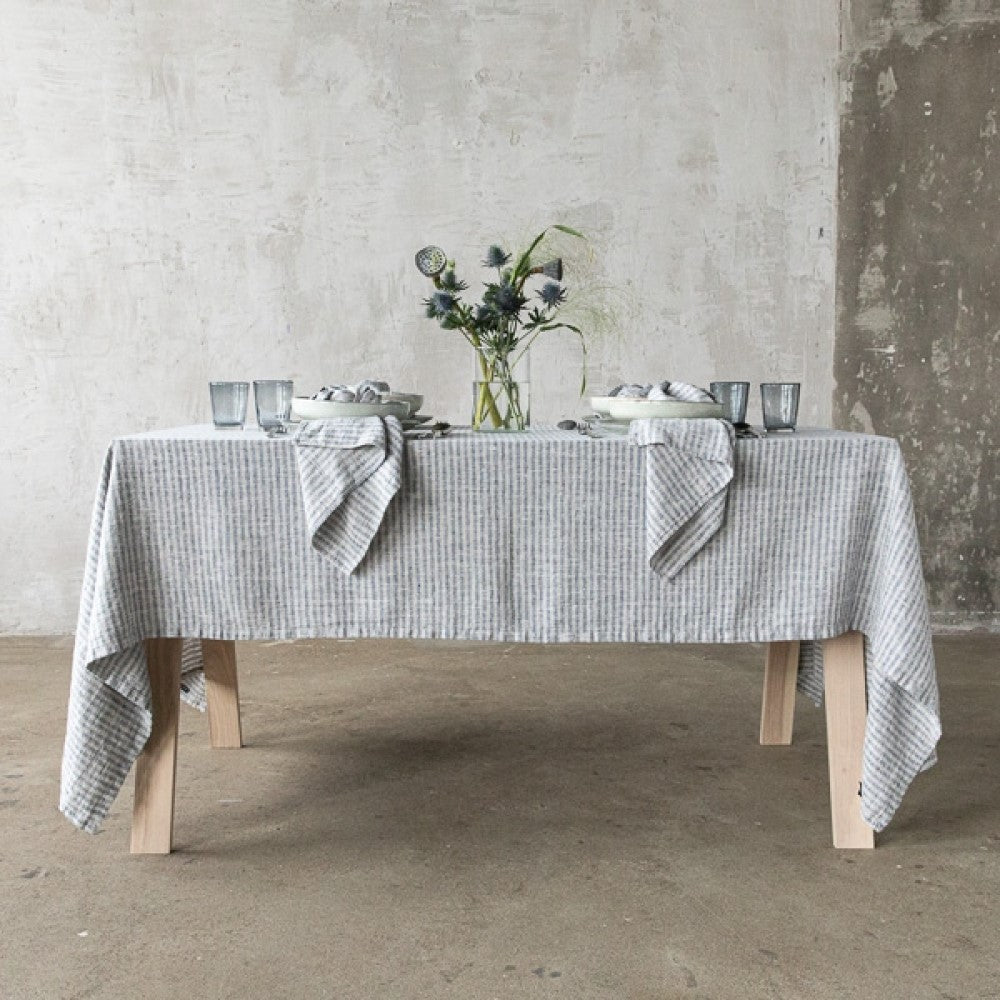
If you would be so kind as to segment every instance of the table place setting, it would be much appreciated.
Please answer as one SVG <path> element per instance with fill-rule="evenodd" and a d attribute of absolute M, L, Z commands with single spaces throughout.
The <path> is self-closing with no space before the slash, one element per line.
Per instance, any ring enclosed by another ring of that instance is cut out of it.
<path fill-rule="evenodd" d="M 723 407 L 705 390 L 684 382 L 665 380 L 654 384 L 629 383 L 617 385 L 604 395 L 591 396 L 589 400 L 591 413 L 582 418 L 577 426 L 580 432 L 590 437 L 628 437 L 633 422 L 650 419 L 702 419 L 723 418 Z"/>
<path fill-rule="evenodd" d="M 399 420 L 404 431 L 414 430 L 433 420 L 434 416 L 420 412 L 424 402 L 423 394 L 392 391 L 386 381 L 365 379 L 354 386 L 338 383 L 324 386 L 310 397 L 294 395 L 293 380 L 255 380 L 253 384 L 257 425 L 269 438 L 287 436 L 305 421 L 393 416 Z M 217 430 L 244 430 L 250 383 L 245 381 L 214 381 L 209 383 L 213 423 Z"/>
<path fill-rule="evenodd" d="M 420 412 L 424 404 L 423 394 L 393 391 L 387 382 L 380 380 L 364 380 L 355 386 L 337 383 L 324 386 L 310 397 L 295 397 L 292 402 L 293 415 L 303 421 L 377 416 L 382 418 L 392 416 L 399 420 L 404 431 L 413 430 L 432 420 L 432 415 Z"/>
<path fill-rule="evenodd" d="M 264 380 L 253 382 L 257 422 L 268 438 L 288 436 L 294 448 L 306 520 L 312 547 L 345 574 L 351 574 L 364 557 L 390 503 L 403 482 L 404 434 L 417 431 L 416 439 L 441 437 L 451 429 L 447 423 L 429 423 L 434 417 L 420 412 L 424 402 L 423 394 L 393 391 L 386 380 L 366 379 L 352 386 L 345 383 L 326 384 L 310 397 L 294 396 L 291 380 Z M 219 429 L 243 428 L 248 383 L 210 383 L 214 424 Z"/>
<path fill-rule="evenodd" d="M 703 419 L 720 418 L 731 424 L 737 438 L 760 438 L 779 432 L 794 432 L 796 428 L 800 388 L 800 383 L 762 383 L 761 388 L 763 427 L 758 429 L 745 422 L 750 383 L 738 381 L 712 381 L 708 390 L 684 382 L 662 381 L 650 384 L 632 383 L 618 385 L 603 396 L 592 396 L 589 400 L 591 412 L 573 425 L 583 434 L 593 437 L 627 436 L 632 421 L 642 419 Z"/>

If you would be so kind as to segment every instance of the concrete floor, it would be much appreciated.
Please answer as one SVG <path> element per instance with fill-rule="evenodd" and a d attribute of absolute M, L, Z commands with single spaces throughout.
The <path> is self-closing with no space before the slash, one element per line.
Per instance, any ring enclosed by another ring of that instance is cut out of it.
<path fill-rule="evenodd" d="M 246 749 L 211 752 L 203 716 L 182 711 L 175 854 L 162 859 L 127 855 L 131 783 L 96 838 L 76 831 L 55 811 L 71 644 L 67 640 L 1 639 L 0 788 L 0 998 L 29 998 L 483 998 L 883 998 L 1000 998 L 1000 697 L 996 676 L 1000 637 L 964 636 L 937 641 L 946 733 L 938 767 L 918 778 L 875 852 L 838 852 L 830 848 L 823 715 L 802 699 L 792 748 L 761 748 L 755 743 L 763 650 L 753 646 L 547 647 L 391 642 L 320 642 L 240 644 Z"/>

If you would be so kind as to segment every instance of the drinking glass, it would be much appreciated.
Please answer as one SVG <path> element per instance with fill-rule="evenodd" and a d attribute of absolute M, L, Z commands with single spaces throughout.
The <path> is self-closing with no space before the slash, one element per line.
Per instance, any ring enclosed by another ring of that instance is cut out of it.
<path fill-rule="evenodd" d="M 722 405 L 724 418 L 734 424 L 741 424 L 745 422 L 750 383 L 741 381 L 719 381 L 710 383 L 710 391 L 718 403 Z"/>
<path fill-rule="evenodd" d="M 763 420 L 765 431 L 795 430 L 799 403 L 800 383 L 761 383 Z"/>
<path fill-rule="evenodd" d="M 210 393 L 214 426 L 219 429 L 242 429 L 245 421 L 249 387 L 249 382 L 210 382 Z"/>
<path fill-rule="evenodd" d="M 281 431 L 290 418 L 293 389 L 293 382 L 289 380 L 255 380 L 254 385 L 255 406 L 258 425 L 266 432 Z"/>

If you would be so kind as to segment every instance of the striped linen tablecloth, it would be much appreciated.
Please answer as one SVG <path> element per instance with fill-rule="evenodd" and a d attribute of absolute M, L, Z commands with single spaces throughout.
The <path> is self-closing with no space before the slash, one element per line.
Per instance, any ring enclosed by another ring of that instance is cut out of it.
<path fill-rule="evenodd" d="M 197 426 L 118 438 L 108 451 L 95 503 L 74 656 L 59 808 L 75 825 L 96 831 L 151 731 L 150 695 L 143 639 L 174 636 L 240 640 L 312 637 L 389 637 L 546 642 L 762 642 L 803 639 L 798 686 L 818 701 L 822 693 L 822 640 L 854 629 L 865 633 L 868 712 L 862 774 L 862 815 L 877 831 L 888 823 L 914 775 L 932 762 L 940 731 L 937 688 L 924 586 L 907 477 L 898 445 L 888 438 L 819 429 L 737 442 L 723 525 L 671 580 L 651 570 L 646 546 L 645 449 L 624 438 L 599 440 L 544 427 L 517 434 L 453 433 L 445 438 L 405 442 L 403 483 L 360 565 L 349 576 L 312 548 L 292 440 Z M 200 700 L 196 675 L 187 675 L 188 699 Z"/>

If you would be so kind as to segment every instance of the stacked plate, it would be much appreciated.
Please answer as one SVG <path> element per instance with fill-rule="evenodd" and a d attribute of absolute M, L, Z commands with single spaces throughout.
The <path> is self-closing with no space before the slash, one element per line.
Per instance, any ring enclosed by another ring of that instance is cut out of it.
<path fill-rule="evenodd" d="M 690 402 L 678 400 L 651 400 L 643 398 L 627 397 L 597 396 L 589 400 L 595 413 L 607 420 L 626 422 L 636 419 L 657 418 L 710 418 L 723 416 L 723 408 L 721 404 L 710 402 Z"/>
<path fill-rule="evenodd" d="M 430 420 L 431 416 L 418 413 L 423 403 L 424 397 L 418 394 L 398 393 L 389 393 L 379 402 L 364 403 L 356 402 L 341 402 L 330 400 L 318 400 L 307 397 L 295 397 L 292 402 L 292 414 L 295 419 L 304 420 L 319 420 L 337 418 L 359 418 L 375 416 L 385 417 L 394 416 L 400 419 L 404 429 L 412 429 Z"/>

